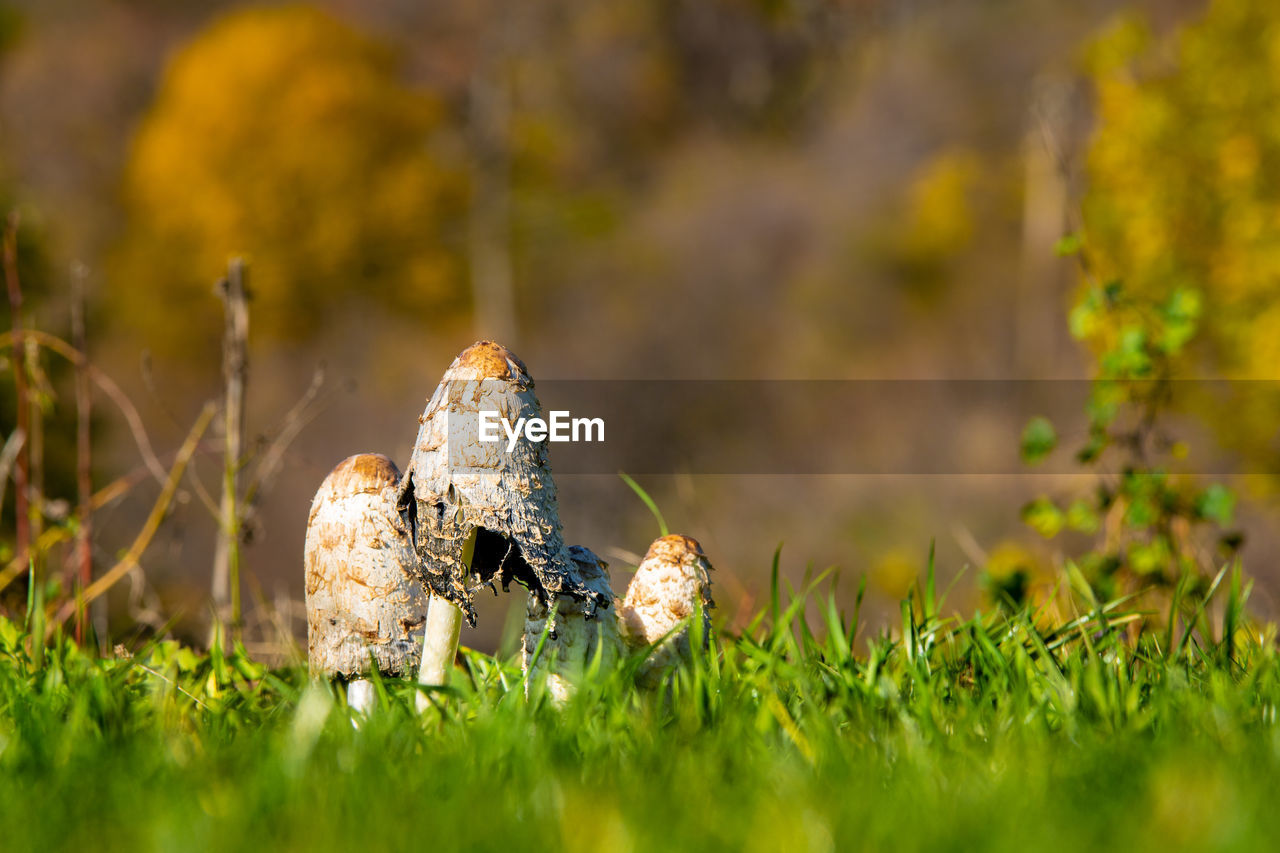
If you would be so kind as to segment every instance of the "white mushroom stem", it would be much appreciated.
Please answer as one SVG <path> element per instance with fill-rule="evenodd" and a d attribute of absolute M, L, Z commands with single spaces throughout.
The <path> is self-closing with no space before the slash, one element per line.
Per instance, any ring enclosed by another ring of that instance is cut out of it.
<path fill-rule="evenodd" d="M 434 687 L 446 687 L 457 651 L 463 614 L 459 608 L 441 597 L 433 595 L 429 601 L 423 649 L 418 680 L 419 685 Z M 422 712 L 432 705 L 431 699 L 426 691 L 419 691 L 416 702 L 417 711 Z"/>
<path fill-rule="evenodd" d="M 430 687 L 446 687 L 458 649 L 463 614 L 461 609 L 439 595 L 432 595 L 428 604 L 423 648 L 418 677 L 418 684 Z M 473 557 L 478 530 L 473 530 L 463 548 L 463 561 L 469 570 Z M 433 704 L 427 691 L 419 690 L 415 705 L 420 714 Z"/>
<path fill-rule="evenodd" d="M 376 694 L 373 683 L 366 679 L 354 679 L 347 684 L 347 698 L 349 707 L 356 712 L 367 715 L 373 710 L 376 700 Z"/>
<path fill-rule="evenodd" d="M 545 688 L 553 705 L 562 706 L 567 703 L 593 664 L 604 670 L 612 669 L 622 651 L 616 607 L 600 608 L 568 596 L 554 596 L 549 606 L 537 595 L 529 593 L 522 658 L 526 697 L 535 680 L 545 679 Z M 606 563 L 588 549 L 580 546 L 569 546 L 565 560 L 574 563 L 579 579 L 599 598 L 615 604 Z"/>

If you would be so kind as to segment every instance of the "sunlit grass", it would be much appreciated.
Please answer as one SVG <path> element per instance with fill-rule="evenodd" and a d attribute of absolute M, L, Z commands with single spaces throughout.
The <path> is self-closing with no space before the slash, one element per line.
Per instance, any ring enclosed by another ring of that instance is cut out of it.
<path fill-rule="evenodd" d="M 381 681 L 378 710 L 355 729 L 340 690 L 294 669 L 268 671 L 239 651 L 199 655 L 171 643 L 156 643 L 120 660 L 92 659 L 64 638 L 53 642 L 37 668 L 28 635 L 12 622 L 0 623 L 0 840 L 2 849 L 468 849 L 663 850 L 1024 849 L 1270 847 L 1280 825 L 1270 783 L 1280 776 L 1280 738 L 1275 719 L 1280 677 L 1274 646 L 1243 618 L 1243 598 L 1227 573 L 1210 612 L 1165 637 L 1154 631 L 1133 642 L 1124 627 L 1132 617 L 1123 602 L 1083 609 L 1079 618 L 1049 629 L 1024 610 L 945 619 L 930 577 L 903 607 L 904 623 L 892 636 L 861 637 L 857 614 L 841 615 L 824 581 L 790 595 L 776 579 L 771 603 L 738 635 L 722 633 L 654 693 L 631 687 L 627 669 L 599 673 L 560 711 L 533 686 L 526 700 L 518 663 L 464 650 L 452 688 L 426 717 L 413 714 L 413 685 Z"/>

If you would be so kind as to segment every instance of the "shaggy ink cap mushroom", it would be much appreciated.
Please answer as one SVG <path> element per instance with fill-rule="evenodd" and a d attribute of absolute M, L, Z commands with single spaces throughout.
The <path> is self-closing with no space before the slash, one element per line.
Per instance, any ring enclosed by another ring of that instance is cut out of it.
<path fill-rule="evenodd" d="M 370 673 L 372 659 L 380 672 L 393 677 L 411 673 L 418 664 L 428 595 L 411 567 L 417 562 L 408 537 L 393 509 L 400 473 L 392 461 L 380 454 L 358 454 L 343 461 L 323 480 L 310 510 L 304 550 L 309 665 L 314 673 L 356 680 Z"/>
<path fill-rule="evenodd" d="M 497 343 L 482 340 L 463 351 L 449 367 L 423 413 L 412 456 L 399 490 L 397 507 L 413 541 L 423 582 L 432 592 L 462 609 L 469 624 L 475 626 L 474 594 L 483 587 L 500 584 L 505 591 L 513 580 L 525 586 L 548 607 L 556 596 L 569 596 L 582 602 L 589 617 L 601 606 L 608 607 L 611 600 L 589 585 L 580 575 L 563 542 L 555 487 L 545 442 L 518 441 L 509 453 L 505 441 L 480 442 L 480 411 L 494 411 L 513 424 L 520 418 L 542 417 L 542 409 L 526 366 L 511 352 Z"/>
<path fill-rule="evenodd" d="M 623 647 L 615 607 L 609 615 L 600 614 L 580 600 L 567 596 L 558 596 L 550 606 L 531 591 L 528 601 L 522 651 L 522 666 L 527 690 L 534 679 L 546 674 L 548 692 L 554 704 L 565 704 L 595 656 L 599 655 L 600 669 L 609 669 L 617 660 Z M 606 562 L 589 549 L 577 545 L 568 547 L 569 557 L 583 583 L 600 598 L 615 603 Z"/>
<path fill-rule="evenodd" d="M 714 607 L 711 591 L 710 572 L 713 568 L 697 540 L 674 533 L 655 540 L 648 550 L 630 583 L 619 614 L 624 637 L 628 645 L 637 649 L 660 642 L 638 672 L 642 680 L 650 682 L 678 660 L 690 658 L 687 621 L 701 604 L 705 637 L 709 637 L 710 620 L 708 611 Z"/>

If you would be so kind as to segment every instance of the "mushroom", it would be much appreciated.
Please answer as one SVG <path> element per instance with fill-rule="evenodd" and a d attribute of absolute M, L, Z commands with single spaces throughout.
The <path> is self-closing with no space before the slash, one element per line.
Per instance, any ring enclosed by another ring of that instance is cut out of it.
<path fill-rule="evenodd" d="M 709 609 L 714 607 L 709 572 L 713 569 L 696 539 L 674 533 L 659 538 L 652 543 L 630 583 L 619 614 L 623 637 L 629 647 L 636 650 L 649 646 L 655 646 L 637 673 L 638 681 L 647 686 L 655 686 L 664 671 L 680 660 L 688 660 L 691 653 L 688 634 L 688 621 L 701 604 L 705 638 L 709 636 Z"/>
<path fill-rule="evenodd" d="M 618 659 L 622 645 L 617 618 L 598 618 L 581 600 L 568 596 L 555 596 L 551 606 L 532 591 L 529 595 L 522 651 L 522 667 L 525 677 L 526 693 L 534 679 L 545 674 L 548 690 L 553 702 L 559 706 L 567 701 L 590 664 L 598 658 L 598 666 L 611 667 Z M 568 550 L 579 576 L 598 596 L 613 599 L 606 562 L 584 546 L 570 546 Z"/>
<path fill-rule="evenodd" d="M 479 412 L 495 412 L 510 423 L 543 416 L 532 380 L 521 360 L 501 345 L 484 340 L 469 347 L 453 361 L 426 407 L 408 468 L 398 490 L 396 506 L 418 556 L 416 567 L 431 595 L 419 680 L 423 685 L 445 685 L 456 654 L 461 618 L 475 625 L 474 594 L 483 587 L 508 589 L 514 579 L 549 608 L 558 596 L 581 601 L 584 618 L 592 618 L 597 607 L 609 607 L 612 599 L 589 585 L 563 543 L 556 494 L 545 442 L 518 440 L 509 452 L 506 441 L 481 441 Z"/>
<path fill-rule="evenodd" d="M 309 662 L 312 672 L 346 680 L 349 705 L 364 712 L 372 708 L 374 695 L 371 683 L 365 677 L 375 665 L 381 674 L 398 677 L 412 671 L 418 662 L 420 637 L 425 619 L 427 595 L 411 568 L 416 561 L 407 535 L 393 509 L 400 472 L 391 460 L 380 454 L 356 454 L 334 468 L 320 486 L 311 506 L 304 549 Z"/>

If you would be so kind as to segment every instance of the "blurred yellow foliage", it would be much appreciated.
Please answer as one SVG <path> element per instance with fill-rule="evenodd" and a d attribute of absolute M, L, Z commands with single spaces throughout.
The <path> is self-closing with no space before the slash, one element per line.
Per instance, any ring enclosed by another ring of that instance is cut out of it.
<path fill-rule="evenodd" d="M 903 248 L 914 255 L 931 258 L 936 258 L 954 254 L 967 246 L 973 237 L 974 223 L 970 194 L 979 173 L 979 160 L 971 151 L 945 151 L 926 164 L 915 176 L 909 190 L 909 210 Z"/>
<path fill-rule="evenodd" d="M 949 278 L 950 265 L 973 241 L 976 224 L 974 190 L 981 171 L 981 161 L 974 153 L 963 149 L 949 149 L 941 152 L 918 167 L 899 202 L 898 212 L 874 236 L 867 249 L 899 282 L 918 297 L 931 298 Z"/>
<path fill-rule="evenodd" d="M 1004 581 L 1019 573 L 1023 573 L 1030 579 L 1038 579 L 1042 573 L 1038 557 L 1024 545 L 1012 540 L 1003 540 L 989 552 L 985 570 L 993 580 Z"/>
<path fill-rule="evenodd" d="M 1268 0 L 1216 0 L 1200 22 L 1183 30 L 1172 43 L 1156 42 L 1137 19 L 1125 19 L 1091 47 L 1087 58 L 1097 92 L 1098 128 L 1088 156 L 1089 189 L 1084 209 L 1087 244 L 1102 279 L 1122 279 L 1129 290 L 1159 300 L 1180 287 L 1199 289 L 1205 299 L 1205 328 L 1216 368 L 1235 377 L 1275 378 L 1280 370 L 1280 161 L 1280 6 Z"/>
<path fill-rule="evenodd" d="M 137 134 L 124 181 L 127 226 L 113 266 L 113 308 L 165 353 L 189 347 L 193 332 L 215 334 L 221 320 L 210 287 L 231 255 L 244 254 L 251 262 L 254 331 L 274 337 L 298 338 L 353 300 L 373 300 L 393 309 L 428 315 L 456 303 L 461 282 L 454 252 L 449 251 L 446 226 L 457 217 L 463 187 L 459 172 L 430 153 L 446 127 L 441 103 L 402 84 L 395 52 L 328 15 L 303 5 L 240 10 L 216 21 L 177 54 L 167 70 L 153 106 Z"/>
<path fill-rule="evenodd" d="M 894 547 L 881 554 L 869 572 L 869 579 L 873 588 L 892 600 L 899 600 L 909 596 L 922 572 L 922 567 L 918 554 L 906 547 Z"/>

